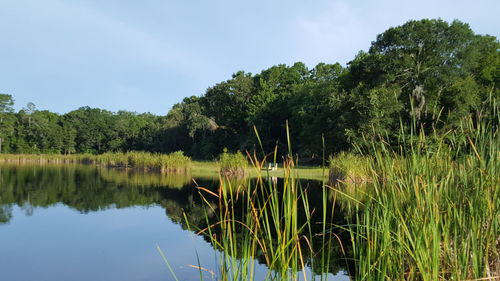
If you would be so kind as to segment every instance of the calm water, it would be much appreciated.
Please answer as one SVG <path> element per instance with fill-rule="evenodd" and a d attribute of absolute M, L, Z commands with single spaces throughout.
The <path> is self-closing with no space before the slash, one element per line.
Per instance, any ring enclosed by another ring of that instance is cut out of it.
<path fill-rule="evenodd" d="M 200 265 L 217 273 L 217 251 L 204 238 L 187 229 L 183 216 L 183 211 L 193 224 L 204 224 L 206 210 L 201 202 L 191 177 L 178 175 L 164 175 L 139 173 L 86 166 L 24 166 L 0 165 L 0 281 L 27 280 L 174 280 L 156 248 L 159 244 L 180 280 L 199 280 L 199 271 L 190 265 Z M 327 270 L 331 273 L 328 280 L 350 280 L 345 274 L 344 262 L 338 258 Z M 203 187 L 215 187 L 219 184 L 214 180 L 197 178 L 196 182 Z M 268 269 L 261 263 L 257 268 L 257 276 L 263 277 Z M 319 182 L 308 181 L 303 183 L 314 188 Z M 217 279 L 209 273 L 205 273 L 205 280 Z"/>

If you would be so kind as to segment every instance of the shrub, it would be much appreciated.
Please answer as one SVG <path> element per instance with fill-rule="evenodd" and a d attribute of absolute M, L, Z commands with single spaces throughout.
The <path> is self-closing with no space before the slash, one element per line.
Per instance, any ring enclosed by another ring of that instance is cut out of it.
<path fill-rule="evenodd" d="M 224 175 L 240 176 L 244 176 L 246 174 L 246 170 L 248 166 L 248 162 L 245 156 L 240 152 L 233 153 L 229 153 L 225 147 L 223 153 L 219 157 L 219 161 L 220 173 Z"/>
<path fill-rule="evenodd" d="M 329 160 L 329 168 L 330 166 L 329 179 L 331 184 L 336 184 L 340 182 L 348 184 L 362 184 L 367 183 L 372 181 L 370 170 L 370 165 L 372 162 L 371 158 L 365 157 L 351 153 L 342 152 L 334 156 L 331 156 Z"/>

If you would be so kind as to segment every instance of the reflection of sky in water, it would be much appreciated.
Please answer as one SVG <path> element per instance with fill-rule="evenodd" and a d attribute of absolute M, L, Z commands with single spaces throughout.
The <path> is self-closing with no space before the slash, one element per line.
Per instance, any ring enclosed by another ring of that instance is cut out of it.
<path fill-rule="evenodd" d="M 160 207 L 143 208 L 139 207 L 92 212 L 84 215 L 60 204 L 46 209 L 38 207 L 32 217 L 24 216 L 24 211 L 17 207 L 13 207 L 13 219 L 8 224 L 0 226 L 0 267 L 3 281 L 18 280 L 169 280 L 170 274 L 157 251 L 155 246 L 157 242 L 167 255 L 179 278 L 192 278 L 198 274 L 197 270 L 185 266 L 196 261 L 195 248 L 203 264 L 207 267 L 214 267 L 213 248 L 200 237 L 182 230 L 180 226 L 173 224 L 165 215 L 164 209 Z"/>
<path fill-rule="evenodd" d="M 32 216 L 25 216 L 25 211 L 18 207 L 13 207 L 13 218 L 8 224 L 0 225 L 0 257 L 1 281 L 36 280 L 40 281 L 71 280 L 174 280 L 156 249 L 158 243 L 169 260 L 179 280 L 199 280 L 199 271 L 188 265 L 197 265 L 197 253 L 202 267 L 216 271 L 217 258 L 213 249 L 203 238 L 187 231 L 170 221 L 161 207 L 134 207 L 122 209 L 111 209 L 83 214 L 60 204 L 47 208 L 37 208 Z M 265 276 L 266 270 L 264 266 L 258 264 L 256 278 Z M 331 280 L 348 280 L 347 276 L 339 276 Z M 206 280 L 211 280 L 210 274 L 206 274 Z"/>

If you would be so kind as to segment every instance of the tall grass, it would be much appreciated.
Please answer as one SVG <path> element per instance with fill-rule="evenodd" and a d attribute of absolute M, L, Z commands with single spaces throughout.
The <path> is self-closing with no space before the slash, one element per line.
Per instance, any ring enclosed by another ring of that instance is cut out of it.
<path fill-rule="evenodd" d="M 108 167 L 132 168 L 147 171 L 174 172 L 186 172 L 190 167 L 191 163 L 191 159 L 183 154 L 183 152 L 179 151 L 168 154 L 163 154 L 143 152 L 111 153 L 106 153 L 97 155 L 89 154 L 62 155 L 56 154 L 43 154 L 39 155 L 27 154 L 0 154 L 0 162 L 23 163 L 72 163 L 93 164 Z"/>
<path fill-rule="evenodd" d="M 306 187 L 302 187 L 295 171 L 295 162 L 290 158 L 284 161 L 283 181 L 266 180 L 266 175 L 261 172 L 266 160 L 261 161 L 255 156 L 248 155 L 252 168 L 259 172 L 258 177 L 254 179 L 248 179 L 248 184 L 234 184 L 234 180 L 226 179 L 221 173 L 219 188 L 215 192 L 203 187 L 199 187 L 201 197 L 207 204 L 206 227 L 196 229 L 198 233 L 206 236 L 219 251 L 218 280 L 309 280 L 314 277 L 314 272 L 321 275 L 317 279 L 326 280 L 331 259 L 331 249 L 339 245 L 334 232 L 328 230 L 327 222 L 333 217 L 333 208 L 328 208 L 327 194 L 329 189 L 324 185 L 320 192 L 321 198 L 325 198 L 318 209 L 310 205 L 309 193 Z M 256 276 L 257 261 L 265 263 L 269 270 L 265 276 Z M 313 215 L 320 218 L 320 223 L 312 219 Z M 323 235 L 316 235 L 318 227 Z M 217 204 L 212 204 L 215 197 Z M 306 267 L 311 267 L 310 273 Z M 194 224 L 191 228 L 197 228 Z"/>
<path fill-rule="evenodd" d="M 365 157 L 351 153 L 343 152 L 329 158 L 329 179 L 331 183 L 341 182 L 347 184 L 354 184 L 354 185 L 367 183 L 373 181 L 370 173 L 371 157 L 365 156 Z"/>
<path fill-rule="evenodd" d="M 391 147 L 387 141 L 373 142 L 369 155 L 342 154 L 331 159 L 331 168 L 343 176 L 336 184 L 308 193 L 298 180 L 293 159 L 287 159 L 284 164 L 283 183 L 265 181 L 265 174 L 245 185 L 235 185 L 221 177 L 219 189 L 215 192 L 199 186 L 201 197 L 210 209 L 206 218 L 206 227 L 198 229 L 198 233 L 203 234 L 220 250 L 219 280 L 255 280 L 255 260 L 263 261 L 269 269 L 265 279 L 278 280 L 312 279 L 305 269 L 308 265 L 315 272 L 322 272 L 332 264 L 331 250 L 340 249 L 355 262 L 350 275 L 356 280 L 500 280 L 500 136 L 500 115 L 496 112 L 497 119 L 488 123 L 471 119 L 465 120 L 460 128 L 443 134 L 426 135 L 421 131 L 410 135 L 405 149 Z M 342 200 L 347 224 L 339 224 L 332 219 L 339 210 L 332 208 L 337 200 Z M 259 172 L 266 162 L 249 155 L 253 168 Z M 322 208 L 314 209 L 310 196 L 321 193 Z M 350 240 L 341 240 L 337 235 L 338 228 L 349 232 Z M 318 225 L 311 216 L 321 215 Z M 216 198 L 217 204 L 210 203 L 212 198 Z M 325 273 L 318 278 L 325 279 Z"/>
<path fill-rule="evenodd" d="M 366 189 L 369 198 L 354 206 L 349 229 L 351 234 L 353 251 L 356 262 L 355 280 L 500 280 L 500 136 L 497 128 L 490 123 L 476 122 L 470 119 L 463 123 L 460 129 L 443 136 L 433 135 L 437 141 L 432 147 L 428 146 L 427 136 L 422 133 L 410 137 L 418 141 L 409 145 L 412 149 L 404 157 L 389 147 L 386 142 L 374 143 L 372 153 L 374 161 L 369 164 L 370 176 L 376 180 Z"/>
<path fill-rule="evenodd" d="M 229 176 L 243 176 L 247 174 L 247 169 L 249 165 L 248 161 L 245 155 L 240 152 L 233 153 L 229 153 L 226 148 L 223 152 L 219 157 L 218 166 L 219 164 L 219 171 L 222 175 Z"/>

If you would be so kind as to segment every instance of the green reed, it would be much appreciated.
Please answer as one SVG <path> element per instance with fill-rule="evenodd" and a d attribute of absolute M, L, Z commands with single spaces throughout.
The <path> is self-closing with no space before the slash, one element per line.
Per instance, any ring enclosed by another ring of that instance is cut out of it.
<path fill-rule="evenodd" d="M 354 280 L 500 280 L 500 136 L 497 128 L 493 123 L 479 122 L 470 119 L 463 122 L 461 128 L 443 135 L 427 136 L 421 132 L 410 138 L 417 141 L 409 144 L 411 151 L 402 156 L 383 141 L 373 144 L 372 154 L 374 161 L 370 163 L 370 174 L 374 181 L 363 188 L 366 192 L 361 204 L 353 204 L 349 229 L 351 234 L 354 257 L 356 261 Z M 429 145 L 428 137 L 434 138 L 433 145 Z"/>
<path fill-rule="evenodd" d="M 255 179 L 247 179 L 247 183 L 243 184 L 221 175 L 219 188 L 215 191 L 199 186 L 201 198 L 206 202 L 207 209 L 205 227 L 190 225 L 201 234 L 206 235 L 218 251 L 219 261 L 217 280 L 260 280 L 255 275 L 257 260 L 265 264 L 269 268 L 264 280 L 294 280 L 327 279 L 325 268 L 329 267 L 331 253 L 329 251 L 331 245 L 339 243 L 333 232 L 327 231 L 330 227 L 327 223 L 334 213 L 327 213 L 329 203 L 326 199 L 328 189 L 325 185 L 320 192 L 325 199 L 322 203 L 322 210 L 311 207 L 308 191 L 301 185 L 295 169 L 295 160 L 290 158 L 284 160 L 283 179 L 279 183 L 267 177 L 267 173 L 261 170 L 265 167 L 266 156 L 261 162 L 257 156 L 247 154 L 252 168 L 259 172 Z M 316 213 L 323 221 L 313 221 L 311 216 Z M 316 235 L 316 228 L 322 229 L 322 235 Z M 307 273 L 306 267 L 311 268 L 312 275 Z M 315 277 L 314 272 L 320 275 Z"/>
<path fill-rule="evenodd" d="M 263 261 L 269 269 L 266 280 L 293 280 L 314 278 L 306 274 L 304 268 L 309 266 L 312 272 L 322 273 L 332 263 L 331 252 L 340 247 L 342 255 L 352 258 L 354 265 L 350 274 L 354 280 L 500 280 L 500 134 L 498 130 L 500 115 L 495 111 L 497 119 L 489 122 L 467 119 L 460 128 L 444 133 L 425 134 L 421 131 L 411 132 L 404 149 L 391 147 L 387 141 L 373 142 L 369 155 L 344 154 L 331 158 L 331 167 L 343 175 L 329 186 L 324 185 L 321 191 L 323 210 L 312 208 L 310 194 L 299 183 L 293 159 L 285 159 L 283 181 L 280 185 L 267 180 L 262 171 L 254 182 L 249 180 L 247 184 L 236 184 L 221 177 L 219 189 L 215 192 L 199 186 L 200 192 L 210 210 L 206 216 L 206 226 L 199 229 L 199 234 L 205 234 L 220 252 L 219 280 L 255 280 L 255 260 Z M 336 211 L 330 208 L 338 199 L 348 222 L 340 225 L 332 220 Z M 345 229 L 350 235 L 350 245 L 342 244 L 334 229 Z M 261 172 L 266 159 L 259 161 L 255 155 L 247 155 L 254 169 Z M 314 233 L 318 226 L 310 217 L 316 212 L 321 215 L 319 235 Z M 348 177 L 364 179 L 348 181 Z M 326 279 L 325 273 L 316 278 Z"/>
<path fill-rule="evenodd" d="M 223 152 L 219 157 L 218 164 L 220 173 L 227 176 L 243 176 L 247 174 L 247 170 L 249 165 L 248 161 L 245 155 L 240 152 L 233 153 L 229 153 L 225 148 Z"/>
<path fill-rule="evenodd" d="M 143 152 L 110 153 L 98 154 L 100 155 L 88 154 L 60 155 L 58 154 L 42 154 L 38 155 L 32 154 L 0 154 L 0 162 L 23 163 L 38 163 L 42 164 L 51 163 L 74 163 L 93 164 L 108 167 L 131 168 L 147 171 L 174 172 L 186 172 L 191 167 L 191 159 L 183 154 L 183 152 L 179 151 L 168 154 L 164 154 Z"/>
<path fill-rule="evenodd" d="M 329 178 L 330 182 L 340 181 L 347 184 L 357 184 L 366 183 L 372 181 L 370 171 L 371 157 L 357 155 L 352 153 L 347 153 L 343 152 L 329 158 L 329 171 L 330 169 Z"/>

